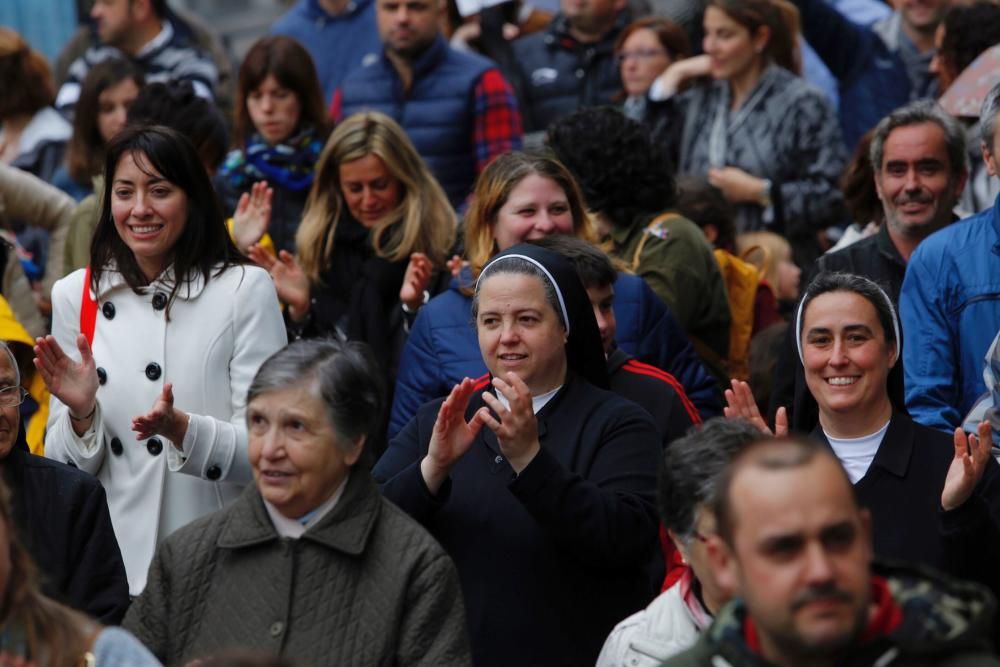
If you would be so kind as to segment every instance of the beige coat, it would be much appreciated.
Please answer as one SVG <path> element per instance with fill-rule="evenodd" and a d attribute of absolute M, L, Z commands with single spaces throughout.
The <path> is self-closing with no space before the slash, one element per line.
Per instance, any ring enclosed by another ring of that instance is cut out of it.
<path fill-rule="evenodd" d="M 73 199 L 60 190 L 29 173 L 0 163 L 0 223 L 7 227 L 11 220 L 21 220 L 50 232 L 48 265 L 43 283 L 43 293 L 48 296 L 55 281 L 63 275 L 64 248 L 69 231 L 72 215 L 76 205 Z M 3 294 L 10 304 L 17 318 L 34 337 L 46 334 L 44 322 L 36 304 L 31 288 L 13 252 L 11 251 L 3 278 Z"/>

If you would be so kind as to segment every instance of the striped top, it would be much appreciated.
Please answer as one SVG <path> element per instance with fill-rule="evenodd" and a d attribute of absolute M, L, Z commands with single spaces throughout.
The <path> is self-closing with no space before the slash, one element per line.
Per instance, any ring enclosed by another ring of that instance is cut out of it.
<path fill-rule="evenodd" d="M 130 59 L 143 70 L 147 83 L 159 82 L 164 83 L 171 80 L 190 81 L 198 95 L 213 100 L 219 73 L 209 54 L 201 51 L 176 32 L 169 21 L 163 21 L 161 32 L 131 58 L 117 48 L 102 44 L 88 48 L 69 68 L 66 82 L 60 87 L 56 101 L 57 109 L 70 118 L 80 94 L 82 83 L 92 66 L 111 58 Z"/>

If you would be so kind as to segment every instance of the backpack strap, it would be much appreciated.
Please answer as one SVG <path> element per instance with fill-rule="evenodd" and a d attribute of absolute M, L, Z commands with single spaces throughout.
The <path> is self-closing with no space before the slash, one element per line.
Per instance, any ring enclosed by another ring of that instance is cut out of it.
<path fill-rule="evenodd" d="M 91 276 L 91 268 L 89 264 L 85 270 L 80 313 L 80 331 L 86 338 L 88 345 L 92 345 L 96 323 L 97 311 L 97 300 L 91 296 L 90 288 Z"/>
<path fill-rule="evenodd" d="M 666 238 L 660 230 L 660 226 L 668 220 L 682 217 L 674 211 L 668 211 L 656 217 L 648 223 L 633 254 L 631 265 L 632 272 L 636 272 L 639 264 L 641 255 L 645 245 L 650 236 L 656 236 L 662 238 Z"/>

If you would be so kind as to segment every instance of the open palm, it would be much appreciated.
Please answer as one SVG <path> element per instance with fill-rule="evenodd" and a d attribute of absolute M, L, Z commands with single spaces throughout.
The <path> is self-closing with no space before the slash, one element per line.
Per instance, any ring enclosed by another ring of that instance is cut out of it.
<path fill-rule="evenodd" d="M 81 416 L 89 413 L 94 406 L 98 387 L 98 377 L 95 364 L 90 347 L 85 337 L 81 333 L 76 340 L 81 359 L 79 363 L 66 354 L 52 335 L 36 339 L 34 364 L 41 374 L 50 392 L 70 409 L 71 413 Z"/>

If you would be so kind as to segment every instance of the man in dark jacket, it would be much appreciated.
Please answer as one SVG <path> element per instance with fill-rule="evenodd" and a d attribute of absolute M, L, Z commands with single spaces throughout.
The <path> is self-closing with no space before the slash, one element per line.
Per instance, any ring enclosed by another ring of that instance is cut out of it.
<path fill-rule="evenodd" d="M 923 239 L 957 219 L 953 211 L 966 183 L 968 171 L 965 134 L 960 124 L 931 101 L 921 100 L 896 109 L 878 124 L 872 140 L 870 154 L 877 192 L 882 204 L 884 222 L 876 234 L 818 259 L 804 285 L 808 285 L 815 276 L 825 272 L 845 272 L 863 276 L 880 284 L 897 306 L 907 263 L 911 254 Z M 795 352 L 794 327 L 789 327 L 785 354 L 778 361 L 771 413 L 783 404 L 790 409 L 790 424 L 794 430 L 808 432 L 817 424 L 817 405 L 806 387 L 802 364 Z M 890 398 L 896 410 L 905 411 L 903 388 L 903 365 L 900 360 L 893 368 L 888 377 Z"/>
<path fill-rule="evenodd" d="M 118 624 L 129 606 L 128 586 L 124 565 L 112 525 L 103 486 L 94 477 L 64 464 L 29 454 L 20 423 L 19 407 L 25 396 L 15 358 L 5 343 L 0 342 L 0 471 L 12 494 L 13 515 L 18 537 L 27 549 L 42 574 L 43 591 L 48 595 L 96 618 L 106 624 Z"/>
<path fill-rule="evenodd" d="M 521 117 L 513 91 L 494 63 L 480 56 L 452 49 L 439 31 L 438 24 L 446 5 L 440 0 L 376 0 L 376 22 L 384 50 L 376 56 L 364 59 L 361 67 L 347 74 L 334 95 L 330 116 L 336 121 L 360 111 L 379 111 L 393 117 L 403 128 L 455 207 L 459 208 L 471 191 L 476 176 L 496 156 L 521 147 L 522 135 Z"/>
<path fill-rule="evenodd" d="M 693 648 L 663 663 L 669 667 L 721 665 L 764 667 L 771 665 L 1000 665 L 990 648 L 990 631 L 996 602 L 987 590 L 912 567 L 872 567 L 871 519 L 858 503 L 847 475 L 829 448 L 811 441 L 769 441 L 753 444 L 738 453 L 720 481 L 714 508 L 718 534 L 709 537 L 707 546 L 712 568 L 721 584 L 739 596 L 726 606 Z"/>
<path fill-rule="evenodd" d="M 562 0 L 560 12 L 555 16 L 546 30 L 523 37 L 513 42 L 512 46 L 518 69 L 517 78 L 521 84 L 521 105 L 526 132 L 543 132 L 552 123 L 580 108 L 612 104 L 613 96 L 622 88 L 614 51 L 614 45 L 619 33 L 632 19 L 625 0 Z"/>

